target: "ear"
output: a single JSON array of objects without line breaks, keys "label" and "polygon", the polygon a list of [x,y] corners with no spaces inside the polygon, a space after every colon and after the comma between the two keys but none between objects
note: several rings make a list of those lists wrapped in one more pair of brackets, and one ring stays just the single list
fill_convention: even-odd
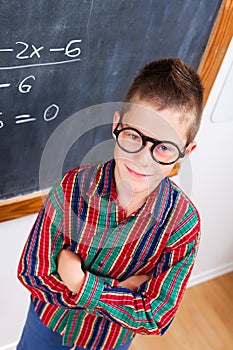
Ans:
[{"label": "ear", "polygon": [[192,152],[197,146],[197,143],[193,141],[193,142],[190,143],[186,149],[185,154],[185,156],[189,156]]},{"label": "ear", "polygon": [[114,114],[113,118],[112,133],[114,138],[115,138],[115,134],[114,136],[113,132],[117,125],[120,119],[120,114],[117,110]]}]

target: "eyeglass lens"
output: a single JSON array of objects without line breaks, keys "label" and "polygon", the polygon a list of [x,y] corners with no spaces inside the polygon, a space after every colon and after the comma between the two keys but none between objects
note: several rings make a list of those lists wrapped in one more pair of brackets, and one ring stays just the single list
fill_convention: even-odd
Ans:
[{"label": "eyeglass lens", "polygon": [[[140,134],[135,130],[128,128],[120,130],[120,132],[118,136],[118,140],[117,140],[120,147],[127,152],[134,153],[138,152],[144,147],[143,144],[143,140]],[[173,162],[179,158],[179,151],[177,147],[171,143],[169,142],[162,142],[157,145],[153,148],[153,152],[152,155],[154,159],[160,162],[167,163]]]}]

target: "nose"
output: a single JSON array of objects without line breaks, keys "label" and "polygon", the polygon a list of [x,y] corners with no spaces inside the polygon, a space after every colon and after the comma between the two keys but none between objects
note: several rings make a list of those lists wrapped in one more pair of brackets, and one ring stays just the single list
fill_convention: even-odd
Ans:
[{"label": "nose", "polygon": [[147,142],[143,149],[137,153],[136,154],[137,158],[137,162],[142,166],[146,166],[151,165],[151,164],[153,161],[151,154],[151,144]]}]

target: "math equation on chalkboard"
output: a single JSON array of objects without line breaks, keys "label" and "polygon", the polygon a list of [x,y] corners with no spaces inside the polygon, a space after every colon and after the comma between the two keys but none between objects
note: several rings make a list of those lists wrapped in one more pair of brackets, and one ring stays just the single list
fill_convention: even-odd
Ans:
[{"label": "math equation on chalkboard", "polygon": [[[22,41],[17,41],[10,47],[0,47],[0,71],[20,70],[21,69],[44,66],[61,65],[79,61],[81,60],[80,56],[82,52],[81,46],[82,42],[82,39],[74,39],[67,42],[66,44],[59,47],[53,47],[47,48],[43,45],[37,45]],[[46,122],[49,122],[55,119],[59,115],[60,105],[52,100],[50,105],[44,107],[44,110],[41,116],[34,116],[28,111],[22,114],[12,116],[14,119],[16,125],[32,122],[34,122],[40,117]],[[9,80],[2,81],[0,76],[0,95],[2,90],[6,90],[17,89],[21,95],[30,94],[31,90],[37,79],[36,74],[31,74],[29,75],[25,74],[25,77],[15,85]],[[7,126],[7,122],[4,121],[4,111],[0,110],[0,130]],[[1,63],[2,59],[5,62],[17,61],[17,64],[2,65]]]}]

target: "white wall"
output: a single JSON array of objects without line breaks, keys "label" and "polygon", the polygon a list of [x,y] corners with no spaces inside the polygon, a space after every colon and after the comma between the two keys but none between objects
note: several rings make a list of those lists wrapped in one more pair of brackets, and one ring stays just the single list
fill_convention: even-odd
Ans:
[{"label": "white wall", "polygon": [[[191,156],[190,161],[186,161],[182,167],[179,176],[175,177],[175,181],[183,188],[197,207],[201,215],[202,229],[201,243],[196,262],[189,284],[190,286],[207,280],[233,270],[233,212],[232,208],[233,192],[233,122],[213,123],[210,120],[210,112],[211,108],[210,104],[205,107],[202,126],[197,139],[198,146]],[[191,180],[191,184],[187,180],[187,175]]]},{"label": "white wall", "polygon": [[[233,212],[232,208],[233,194],[233,95],[233,39],[232,39],[208,99],[203,115],[203,120],[200,131],[196,139],[198,147],[191,156],[190,161],[185,163],[180,172],[178,180],[182,186],[182,182],[189,192],[190,197],[199,208],[202,220],[202,236],[200,248],[197,261],[192,276],[190,283],[191,285],[217,276],[233,270]],[[192,178],[191,185],[191,189],[187,179]]]},{"label": "white wall", "polygon": [[21,285],[17,279],[17,265],[25,242],[31,227],[37,215],[31,215],[14,220],[13,220],[0,223],[0,235],[1,239],[0,256],[0,279],[1,283],[0,296],[0,349],[5,345],[13,343],[19,338],[23,325],[29,303],[29,292]]},{"label": "white wall", "polygon": [[198,260],[195,269],[195,274],[196,278],[205,279],[213,277],[233,270],[233,212],[232,208],[233,192],[233,121],[213,124],[209,119],[212,107],[209,103],[204,113],[204,121],[202,130],[198,137],[199,149],[193,157],[192,161],[193,179],[194,177],[192,198],[199,205],[202,218],[202,238]]}]

